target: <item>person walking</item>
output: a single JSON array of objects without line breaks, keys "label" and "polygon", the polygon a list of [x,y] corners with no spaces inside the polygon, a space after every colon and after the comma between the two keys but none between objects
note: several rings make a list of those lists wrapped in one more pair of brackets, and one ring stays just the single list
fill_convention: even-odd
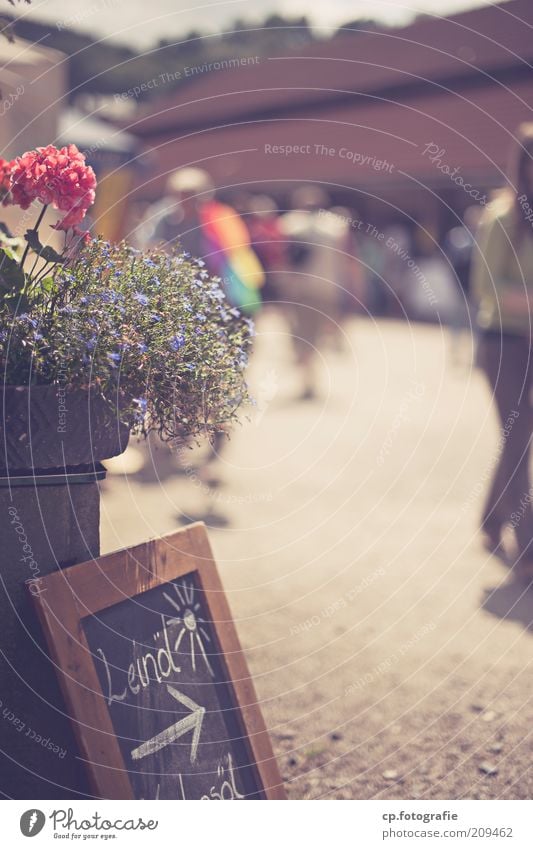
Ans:
[{"label": "person walking", "polygon": [[[262,301],[260,289],[264,282],[264,271],[251,243],[249,231],[239,213],[231,206],[217,200],[214,182],[205,170],[195,167],[185,167],[172,172],[167,181],[165,197],[146,212],[144,225],[140,229],[142,241],[149,246],[161,246],[169,252],[182,250],[203,262],[210,274],[219,277],[229,306],[235,315],[254,316],[261,307]],[[215,467],[216,460],[220,458],[227,437],[222,430],[216,432],[211,439],[207,451],[194,471],[197,477],[205,487],[209,503],[201,518],[211,525],[224,526],[228,520],[213,507],[214,491],[220,484]],[[192,467],[184,465],[183,470],[188,474]]]},{"label": "person walking", "polygon": [[275,201],[267,195],[262,194],[253,196],[248,200],[245,220],[250,234],[251,244],[265,272],[265,284],[261,291],[263,303],[276,302],[280,295],[282,277],[287,265],[287,253],[286,246],[280,225],[280,216]]},{"label": "person walking", "polygon": [[150,217],[155,222],[150,239],[150,245],[162,244],[168,250],[173,251],[178,246],[193,256],[204,261],[210,273],[220,277],[227,298],[231,305],[249,316],[255,314],[262,304],[260,289],[264,283],[264,271],[250,243],[250,234],[239,213],[232,207],[217,200],[215,196],[215,187],[209,174],[202,169],[194,167],[184,167],[172,173],[167,182],[167,193],[162,212],[159,207]]},{"label": "person walking", "polygon": [[292,209],[281,216],[279,221],[282,234],[287,242],[288,268],[284,278],[281,305],[289,323],[296,362],[301,375],[302,385],[300,400],[313,400],[316,396],[315,362],[321,341],[328,337],[340,347],[339,339],[343,302],[346,290],[347,267],[350,259],[346,253],[346,234],[349,226],[343,219],[329,211],[329,197],[319,186],[305,185],[297,189],[292,196]]},{"label": "person walking", "polygon": [[533,124],[521,125],[517,133],[518,148],[515,153],[513,189],[505,192],[487,207],[481,222],[472,261],[472,287],[478,305],[477,320],[480,334],[479,362],[487,377],[496,406],[501,427],[501,448],[483,511],[482,529],[491,550],[501,547],[504,527],[510,525],[514,531],[517,548],[514,562],[517,572],[528,580],[533,579],[533,496],[529,468],[533,416],[531,397],[533,378],[532,343],[533,267]]}]

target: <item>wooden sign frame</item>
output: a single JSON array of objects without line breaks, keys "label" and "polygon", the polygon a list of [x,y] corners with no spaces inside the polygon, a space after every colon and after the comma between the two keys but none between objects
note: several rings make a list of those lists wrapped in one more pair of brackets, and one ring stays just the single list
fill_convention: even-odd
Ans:
[{"label": "wooden sign frame", "polygon": [[220,661],[226,667],[227,681],[258,776],[262,791],[267,799],[286,799],[284,788],[244,655],[241,648],[203,523],[195,523],[175,533],[77,565],[50,574],[40,579],[40,593],[32,596],[43,628],[51,657],[57,668],[61,688],[73,721],[75,734],[95,794],[106,799],[134,799],[133,791],[82,623],[85,618],[190,573],[196,575],[221,653]]}]

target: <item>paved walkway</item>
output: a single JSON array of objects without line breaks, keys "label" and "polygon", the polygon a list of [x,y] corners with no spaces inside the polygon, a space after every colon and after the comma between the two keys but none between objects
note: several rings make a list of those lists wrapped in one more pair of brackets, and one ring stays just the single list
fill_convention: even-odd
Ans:
[{"label": "paved walkway", "polygon": [[[290,399],[297,390],[283,323],[270,316],[262,325],[251,378],[259,406],[227,444],[219,467],[224,486],[211,489],[190,473],[140,485],[134,478],[109,477],[103,500],[103,550],[122,547],[179,527],[179,515],[223,514],[230,523],[209,532],[291,798],[530,798],[533,790],[531,767],[533,619],[533,593],[512,582],[505,566],[482,549],[475,524],[499,436],[488,393],[480,373],[450,364],[447,335],[439,327],[353,320],[346,326],[345,353],[323,350],[321,374],[325,400],[296,404]],[[159,452],[156,459],[164,474],[166,465]]]}]

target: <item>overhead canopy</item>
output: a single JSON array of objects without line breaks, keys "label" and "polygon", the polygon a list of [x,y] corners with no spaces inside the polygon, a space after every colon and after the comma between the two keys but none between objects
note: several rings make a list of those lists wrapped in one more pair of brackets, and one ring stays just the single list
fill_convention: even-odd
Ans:
[{"label": "overhead canopy", "polygon": [[[289,56],[266,58],[225,70],[200,68],[192,79],[169,95],[142,107],[126,129],[142,138],[152,157],[157,156],[157,175],[142,191],[157,196],[167,173],[183,165],[202,165],[212,174],[218,186],[281,181],[322,180],[352,187],[368,187],[390,192],[418,180],[431,187],[456,188],[449,175],[423,151],[430,142],[444,151],[440,162],[451,170],[457,168],[467,181],[491,186],[502,183],[515,127],[532,116],[533,88],[531,81],[533,6],[532,0],[513,0],[445,18],[423,17],[404,29],[354,32],[310,46]],[[300,146],[301,151],[288,154],[267,152],[266,147]],[[323,145],[334,152],[316,151],[313,145]]]},{"label": "overhead canopy", "polygon": [[88,115],[74,108],[69,108],[62,113],[59,124],[59,141],[63,144],[74,143],[81,150],[86,150],[91,152],[104,151],[112,153],[127,154],[133,153],[138,144],[137,139],[131,134],[101,119],[96,115]]}]

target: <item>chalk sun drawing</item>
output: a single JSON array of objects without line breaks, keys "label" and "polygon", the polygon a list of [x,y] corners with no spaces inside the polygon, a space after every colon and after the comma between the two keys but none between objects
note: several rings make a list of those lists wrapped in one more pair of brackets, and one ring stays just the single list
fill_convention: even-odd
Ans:
[{"label": "chalk sun drawing", "polygon": [[199,602],[195,602],[195,587],[191,582],[188,586],[184,580],[180,587],[176,583],[172,583],[177,599],[165,592],[163,594],[166,600],[178,614],[168,618],[165,623],[167,627],[177,625],[181,627],[174,645],[176,653],[185,637],[185,647],[188,642],[191,659],[192,667],[196,673],[197,656],[202,658],[210,674],[214,678],[214,673],[206,653],[204,642],[212,642],[204,626],[205,620],[198,614],[201,608]]}]

